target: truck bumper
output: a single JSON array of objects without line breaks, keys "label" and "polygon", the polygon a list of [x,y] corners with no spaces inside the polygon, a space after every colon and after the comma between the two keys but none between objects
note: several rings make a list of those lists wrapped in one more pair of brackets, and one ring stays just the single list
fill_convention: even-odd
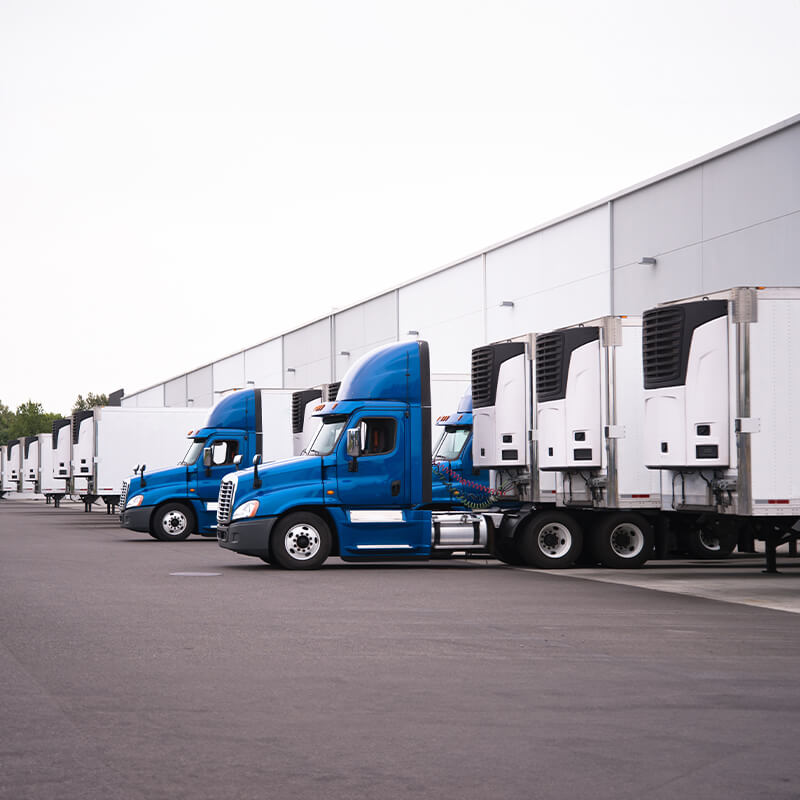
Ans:
[{"label": "truck bumper", "polygon": [[136,531],[147,532],[150,530],[150,521],[154,506],[142,507],[126,509],[120,514],[120,526],[129,529]]},{"label": "truck bumper", "polygon": [[237,521],[224,526],[217,526],[217,541],[220,546],[245,555],[269,557],[269,544],[270,534],[278,517],[267,518]]}]

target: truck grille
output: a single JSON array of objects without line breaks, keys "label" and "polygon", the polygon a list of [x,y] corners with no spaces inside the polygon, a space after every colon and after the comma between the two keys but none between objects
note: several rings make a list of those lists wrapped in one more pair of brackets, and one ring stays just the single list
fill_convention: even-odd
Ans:
[{"label": "truck grille", "polygon": [[218,497],[217,524],[226,524],[230,522],[233,502],[235,491],[235,481],[223,479],[221,483]]},{"label": "truck grille", "polygon": [[128,490],[129,486],[127,481],[123,481],[121,489],[120,499],[119,501],[120,517],[124,513]]},{"label": "truck grille", "polygon": [[492,404],[492,390],[493,360],[494,349],[490,346],[477,348],[472,351],[471,374],[471,382],[473,401],[473,408],[485,407]]},{"label": "truck grille", "polygon": [[678,305],[645,311],[643,315],[643,339],[642,350],[644,381],[644,388],[649,389],[679,385],[681,384],[684,317],[684,309]]}]

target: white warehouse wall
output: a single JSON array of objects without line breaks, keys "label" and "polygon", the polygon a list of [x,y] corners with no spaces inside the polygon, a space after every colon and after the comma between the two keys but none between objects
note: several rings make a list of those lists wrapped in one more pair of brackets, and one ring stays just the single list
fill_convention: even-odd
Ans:
[{"label": "white warehouse wall", "polygon": [[[608,314],[637,314],[658,303],[741,285],[800,285],[800,115],[630,189],[377,296],[188,373],[123,398],[122,405],[161,406],[193,401],[198,406],[212,405],[218,391],[252,382],[255,386],[303,388],[342,378],[351,363],[366,351],[386,342],[409,338],[407,331],[414,330],[429,342],[433,372],[469,372],[472,347],[531,332],[542,332]],[[654,267],[638,263],[644,256],[658,259]]]}]

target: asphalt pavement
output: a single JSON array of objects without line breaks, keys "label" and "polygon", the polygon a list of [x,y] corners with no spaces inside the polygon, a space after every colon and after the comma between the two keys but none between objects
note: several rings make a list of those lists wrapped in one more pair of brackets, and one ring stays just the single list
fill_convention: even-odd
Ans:
[{"label": "asphalt pavement", "polygon": [[797,684],[800,644],[799,567],[781,558],[779,576],[763,576],[761,560],[736,558],[729,563],[653,562],[635,573],[585,568],[552,573],[511,568],[490,560],[355,566],[333,559],[318,572],[286,572],[218,548],[214,539],[167,543],[119,528],[115,517],[67,503],[57,510],[40,502],[2,500],[0,509],[0,798],[65,800],[186,798],[194,800],[404,798],[479,800],[510,798],[649,798],[799,798],[800,788],[795,762],[800,718]]}]

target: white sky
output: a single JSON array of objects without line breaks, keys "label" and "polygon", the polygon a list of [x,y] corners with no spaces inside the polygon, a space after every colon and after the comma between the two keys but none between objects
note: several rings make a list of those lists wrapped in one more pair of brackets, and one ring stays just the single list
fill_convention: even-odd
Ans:
[{"label": "white sky", "polygon": [[48,410],[67,414],[77,393],[139,390],[360,300],[774,124],[800,111],[800,0],[561,0],[422,0],[282,0],[84,0],[0,0],[0,400],[12,408],[32,397]]}]

